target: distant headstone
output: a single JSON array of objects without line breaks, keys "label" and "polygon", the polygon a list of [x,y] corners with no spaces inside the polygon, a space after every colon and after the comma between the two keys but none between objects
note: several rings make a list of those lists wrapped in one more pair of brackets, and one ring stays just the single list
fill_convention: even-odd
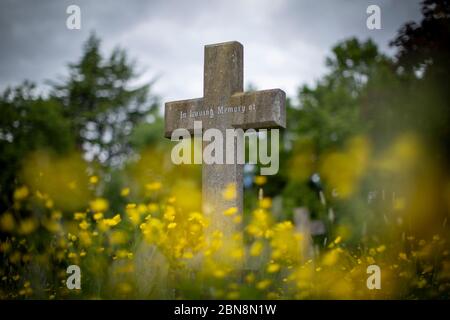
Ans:
[{"label": "distant headstone", "polygon": [[325,224],[320,220],[311,220],[309,211],[306,207],[294,208],[294,220],[296,231],[302,234],[302,250],[304,258],[308,259],[313,257],[315,250],[312,239],[312,236],[320,235],[325,234]]},{"label": "distant headstone", "polygon": [[310,220],[310,214],[308,209],[304,207],[294,208],[294,222],[298,231],[307,233],[312,236],[321,235],[325,234],[326,230],[325,225],[321,220]]}]

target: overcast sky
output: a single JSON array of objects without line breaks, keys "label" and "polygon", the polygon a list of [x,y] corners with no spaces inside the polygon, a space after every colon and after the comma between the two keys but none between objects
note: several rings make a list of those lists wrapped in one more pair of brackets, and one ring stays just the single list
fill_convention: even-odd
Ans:
[{"label": "overcast sky", "polygon": [[[281,88],[289,95],[295,95],[298,87],[305,83],[311,84],[325,72],[324,59],[329,54],[331,46],[348,37],[355,36],[361,39],[373,38],[384,52],[393,54],[388,44],[400,26],[411,20],[420,21],[420,1],[402,0],[347,0],[309,1],[283,0],[233,0],[213,1],[209,0],[167,1],[115,0],[77,1],[43,0],[39,1],[9,0],[0,0],[0,90],[26,79],[34,80],[40,87],[45,88],[43,81],[65,75],[67,63],[76,61],[80,57],[82,44],[94,29],[102,40],[102,51],[108,52],[117,45],[125,48],[143,72],[140,82],[159,77],[153,89],[164,101],[198,97],[202,96],[203,80],[203,45],[208,44],[236,40],[244,44],[244,85],[251,83],[260,89]],[[381,9],[382,30],[368,30],[366,26],[366,9],[369,4],[378,4]],[[67,30],[66,25],[66,9],[71,3],[81,7],[81,30]]]}]

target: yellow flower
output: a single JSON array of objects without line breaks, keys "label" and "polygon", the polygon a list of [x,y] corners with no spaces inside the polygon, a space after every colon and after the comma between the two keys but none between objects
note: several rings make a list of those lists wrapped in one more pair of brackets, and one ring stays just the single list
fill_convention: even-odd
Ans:
[{"label": "yellow flower", "polygon": [[29,218],[22,220],[19,226],[19,233],[25,235],[32,233],[37,227],[37,225],[36,221],[32,218]]},{"label": "yellow flower", "polygon": [[10,242],[0,242],[0,252],[4,252],[5,253],[9,252],[9,251],[11,248],[12,247]]},{"label": "yellow flower", "polygon": [[145,207],[145,210],[140,210],[141,204],[139,207],[135,204],[128,204],[126,207],[126,212],[128,217],[134,225],[138,225],[140,223],[141,219],[141,212],[145,213],[146,209]]},{"label": "yellow flower", "polygon": [[272,200],[270,198],[266,197],[264,197],[264,198],[260,200],[259,205],[262,209],[269,209],[272,205]]},{"label": "yellow flower", "polygon": [[128,233],[118,230],[116,230],[110,234],[110,243],[114,245],[117,245],[126,243],[128,239],[127,234]]},{"label": "yellow flower", "polygon": [[407,201],[403,198],[395,198],[393,202],[393,209],[399,211],[405,209]]},{"label": "yellow flower", "polygon": [[20,252],[18,251],[13,252],[10,256],[9,259],[9,260],[11,263],[15,264],[19,263],[22,257]]},{"label": "yellow flower", "polygon": [[172,197],[168,198],[167,202],[170,204],[172,204],[176,202],[176,197],[174,196],[170,196]]},{"label": "yellow flower", "polygon": [[339,244],[340,243],[342,239],[341,236],[338,236],[334,241],[335,244]]},{"label": "yellow flower", "polygon": [[83,220],[79,225],[79,227],[83,230],[87,230],[90,225],[86,220]]},{"label": "yellow flower", "polygon": [[406,253],[402,252],[400,253],[399,254],[399,259],[407,261],[408,259]]},{"label": "yellow flower", "polygon": [[376,249],[377,251],[377,252],[381,253],[385,251],[386,247],[385,245],[381,245]]},{"label": "yellow flower", "polygon": [[159,190],[162,186],[161,182],[155,182],[147,184],[146,183],[145,188],[149,191],[155,191]]},{"label": "yellow flower", "polygon": [[255,280],[255,274],[253,273],[248,273],[250,274],[246,275],[245,280],[245,282],[249,283],[253,283]]},{"label": "yellow flower", "polygon": [[137,207],[137,209],[140,215],[141,213],[141,215],[147,213],[147,206],[144,204],[139,204]]},{"label": "yellow flower", "polygon": [[169,223],[167,228],[170,229],[174,229],[175,228],[177,224],[174,222],[170,222],[172,223]]},{"label": "yellow flower", "polygon": [[108,209],[109,205],[107,200],[103,198],[98,198],[90,202],[90,206],[92,211],[97,212],[104,212]]},{"label": "yellow flower", "polygon": [[29,196],[29,191],[27,187],[25,186],[21,186],[23,187],[17,188],[14,192],[14,200],[19,201],[24,199]]},{"label": "yellow flower", "polygon": [[170,221],[174,221],[176,212],[174,207],[172,206],[167,206],[165,211],[164,214],[164,219]]},{"label": "yellow flower", "polygon": [[48,196],[42,193],[38,190],[35,192],[37,198],[41,200],[43,200]]},{"label": "yellow flower", "polygon": [[15,221],[13,216],[11,213],[7,212],[4,213],[4,214],[0,216],[0,230],[1,230],[5,232],[10,232],[14,229],[15,225]]},{"label": "yellow flower", "polygon": [[326,254],[323,259],[323,264],[327,266],[331,266],[335,264],[337,262],[338,258],[338,251],[335,249],[333,249]]},{"label": "yellow flower", "polygon": [[370,264],[375,264],[375,262],[376,262],[374,258],[370,256],[367,257],[367,262]]},{"label": "yellow flower", "polygon": [[77,254],[73,252],[70,252],[68,255],[69,258],[72,259],[73,259],[77,258]]},{"label": "yellow flower", "polygon": [[147,207],[148,211],[151,213],[157,212],[159,208],[159,206],[155,203],[149,203]]},{"label": "yellow flower", "polygon": [[95,221],[102,219],[103,219],[104,216],[103,213],[99,212],[97,214],[96,212],[93,216],[94,220],[97,220]]},{"label": "yellow flower", "polygon": [[116,214],[112,219],[114,223],[114,224],[111,225],[117,225],[121,220],[120,214]]},{"label": "yellow flower", "polygon": [[98,183],[99,180],[97,176],[93,175],[95,176],[91,176],[89,179],[89,182],[94,185]]},{"label": "yellow flower", "polygon": [[280,265],[275,263],[270,263],[267,268],[267,272],[270,273],[274,273],[279,271],[280,269]]},{"label": "yellow flower", "polygon": [[90,235],[88,231],[81,231],[79,234],[80,243],[85,247],[88,247],[92,244],[92,240]]},{"label": "yellow flower", "polygon": [[251,235],[255,237],[261,237],[266,235],[270,228],[271,223],[272,221],[271,217],[267,211],[262,209],[258,209],[253,212],[252,219],[250,223],[247,227],[247,232]]},{"label": "yellow flower", "polygon": [[271,280],[267,279],[265,280],[260,281],[256,284],[256,288],[260,290],[264,290],[271,284]]},{"label": "yellow flower", "polygon": [[229,183],[231,184],[228,184],[223,192],[223,198],[226,200],[232,200],[236,198],[236,185],[233,183]]},{"label": "yellow flower", "polygon": [[77,240],[77,236],[75,235],[70,234],[72,233],[68,233],[68,239],[72,241],[76,241]]},{"label": "yellow flower", "polygon": [[72,181],[67,184],[69,185],[67,185],[70,190],[75,190],[77,187],[77,183],[76,181]]},{"label": "yellow flower", "polygon": [[133,257],[133,253],[131,252],[129,252],[123,249],[116,251],[115,259],[116,258],[122,259],[125,258],[132,259]]},{"label": "yellow flower", "polygon": [[62,214],[61,211],[60,211],[54,210],[56,211],[52,211],[51,215],[51,219],[54,220],[58,220],[62,218]]},{"label": "yellow flower", "polygon": [[255,176],[254,181],[256,185],[261,186],[265,184],[266,184],[267,180],[267,177],[265,176]]},{"label": "yellow flower", "polygon": [[236,248],[232,250],[230,254],[232,258],[237,259],[242,259],[244,255],[244,250],[241,248]]},{"label": "yellow flower", "polygon": [[238,211],[237,207],[231,207],[229,208],[224,211],[224,215],[229,216],[231,216],[237,213]]},{"label": "yellow flower", "polygon": [[264,237],[266,238],[270,238],[273,237],[274,233],[274,231],[269,229],[270,230],[266,230],[264,233]]},{"label": "yellow flower", "polygon": [[120,214],[118,214],[113,217],[114,218],[108,219],[104,219],[103,222],[108,226],[114,226],[118,224],[118,223],[122,221],[121,220]]},{"label": "yellow flower", "polygon": [[130,188],[126,187],[127,188],[123,188],[121,191],[121,196],[125,197],[129,195],[130,193]]},{"label": "yellow flower", "polygon": [[86,213],[77,212],[75,213],[74,214],[74,219],[77,220],[82,220],[86,218]]},{"label": "yellow flower", "polygon": [[261,253],[263,249],[263,243],[260,241],[255,241],[252,245],[250,249],[250,255],[253,256],[259,256]]},{"label": "yellow flower", "polygon": [[232,291],[227,294],[227,299],[234,300],[238,299],[240,294],[239,293],[238,291]]},{"label": "yellow flower", "polygon": [[427,282],[424,278],[421,278],[417,283],[417,287],[420,288],[424,288],[426,286]]},{"label": "yellow flower", "polygon": [[50,209],[53,208],[54,204],[54,203],[51,199],[47,199],[49,200],[46,200],[45,204],[46,208]]},{"label": "yellow flower", "polygon": [[224,270],[220,269],[215,269],[213,273],[214,277],[219,278],[224,278],[226,274],[226,272]]}]

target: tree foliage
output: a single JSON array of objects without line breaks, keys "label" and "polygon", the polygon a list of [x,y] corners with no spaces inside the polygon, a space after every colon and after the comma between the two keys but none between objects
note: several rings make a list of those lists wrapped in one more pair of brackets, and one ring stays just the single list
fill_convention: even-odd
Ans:
[{"label": "tree foliage", "polygon": [[71,125],[77,146],[84,151],[89,159],[97,161],[106,167],[121,165],[132,152],[129,139],[135,125],[144,122],[146,117],[157,112],[156,100],[149,96],[150,84],[138,86],[134,83],[138,75],[134,63],[130,62],[124,50],[118,48],[114,49],[108,58],[102,57],[100,50],[100,41],[95,35],[91,35],[84,47],[84,52],[80,60],[76,63],[69,65],[69,77],[62,84],[54,84],[51,94],[51,98],[59,102],[62,106],[65,116],[71,120]]}]

